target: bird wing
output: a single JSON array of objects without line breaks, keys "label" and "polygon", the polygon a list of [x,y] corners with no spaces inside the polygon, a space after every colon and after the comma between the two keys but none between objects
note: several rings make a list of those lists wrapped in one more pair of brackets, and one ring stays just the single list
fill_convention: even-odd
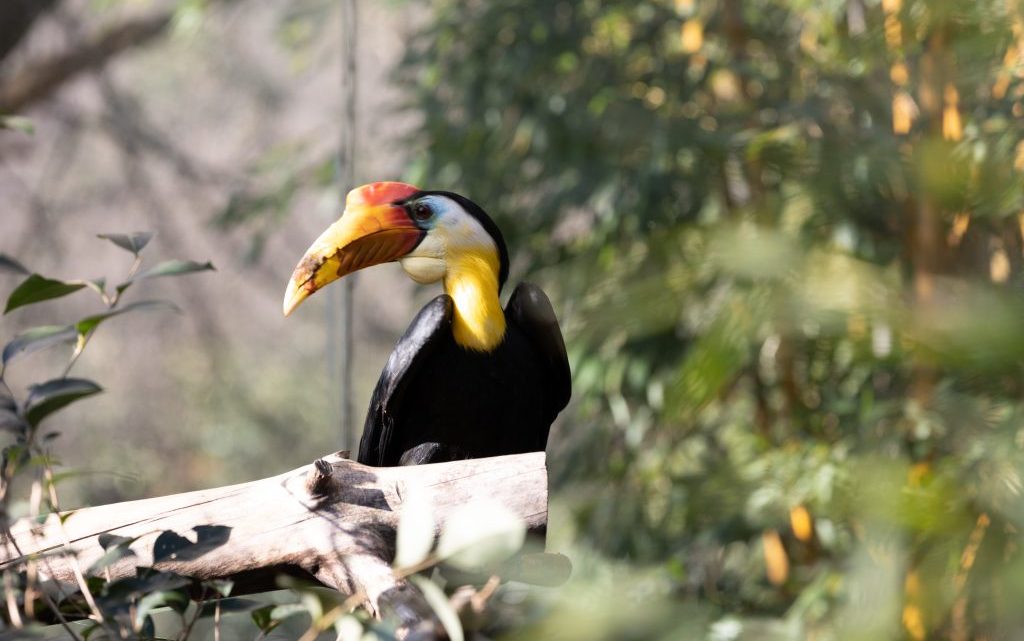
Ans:
[{"label": "bird wing", "polygon": [[538,351],[547,374],[551,392],[547,408],[551,422],[567,404],[571,395],[571,375],[565,346],[556,315],[546,294],[536,285],[523,281],[515,289],[506,307],[505,313],[507,318],[518,325]]},{"label": "bird wing", "polygon": [[405,392],[422,364],[447,332],[450,336],[453,307],[453,300],[447,295],[440,295],[423,307],[394,348],[374,390],[361,439],[358,459],[360,463],[378,466],[384,464],[393,435],[395,417],[401,414]]}]

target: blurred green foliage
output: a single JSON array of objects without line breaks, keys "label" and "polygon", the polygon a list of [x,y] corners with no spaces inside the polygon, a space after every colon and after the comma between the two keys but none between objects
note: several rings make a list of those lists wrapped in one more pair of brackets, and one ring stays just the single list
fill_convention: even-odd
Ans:
[{"label": "blurred green foliage", "polygon": [[435,3],[428,27],[413,39],[399,76],[423,122],[410,182],[465,192],[498,219],[513,248],[517,273],[538,280],[557,300],[573,361],[575,402],[548,452],[559,502],[572,516],[566,539],[620,569],[605,569],[605,609],[587,578],[544,602],[521,638],[819,638],[832,639],[1017,638],[1024,628],[1017,602],[1024,596],[1022,469],[1022,231],[1024,227],[1024,15],[1015,2],[734,0],[661,2],[626,0],[451,0]]}]

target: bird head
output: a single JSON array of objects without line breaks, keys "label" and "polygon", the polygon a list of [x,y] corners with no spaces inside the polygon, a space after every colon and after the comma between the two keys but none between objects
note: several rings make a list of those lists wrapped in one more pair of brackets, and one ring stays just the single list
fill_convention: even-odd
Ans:
[{"label": "bird head", "polygon": [[413,186],[397,182],[375,182],[349,191],[342,216],[316,239],[296,266],[284,297],[283,310],[287,316],[307,297],[329,283],[355,271],[381,263],[399,261],[408,275],[419,283],[431,283],[447,278],[456,265],[473,264],[475,268],[492,270],[499,290],[508,275],[508,255],[501,233],[493,222],[479,206],[462,196],[450,192],[421,190]]}]

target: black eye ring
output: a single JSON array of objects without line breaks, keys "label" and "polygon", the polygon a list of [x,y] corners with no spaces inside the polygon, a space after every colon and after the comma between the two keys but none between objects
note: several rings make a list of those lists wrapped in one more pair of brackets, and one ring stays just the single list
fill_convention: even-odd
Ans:
[{"label": "black eye ring", "polygon": [[410,205],[410,212],[415,220],[422,222],[428,220],[433,216],[433,212],[429,206],[423,202],[417,202]]}]

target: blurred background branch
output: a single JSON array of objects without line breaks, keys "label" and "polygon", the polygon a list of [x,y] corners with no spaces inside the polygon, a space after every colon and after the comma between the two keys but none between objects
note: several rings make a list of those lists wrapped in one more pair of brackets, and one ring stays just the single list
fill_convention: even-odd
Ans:
[{"label": "blurred background branch", "polygon": [[[35,102],[48,98],[65,83],[82,73],[100,70],[113,58],[132,48],[144,45],[165,34],[172,22],[174,10],[164,10],[128,19],[85,36],[62,52],[22,64],[17,70],[0,78],[0,111],[9,113],[21,111]],[[24,0],[16,0],[6,5],[12,16],[0,16],[17,22],[22,15],[26,31],[39,14],[55,6],[56,1],[39,3],[41,8],[33,10],[23,7],[34,3]],[[0,34],[0,64],[25,32]]]}]

